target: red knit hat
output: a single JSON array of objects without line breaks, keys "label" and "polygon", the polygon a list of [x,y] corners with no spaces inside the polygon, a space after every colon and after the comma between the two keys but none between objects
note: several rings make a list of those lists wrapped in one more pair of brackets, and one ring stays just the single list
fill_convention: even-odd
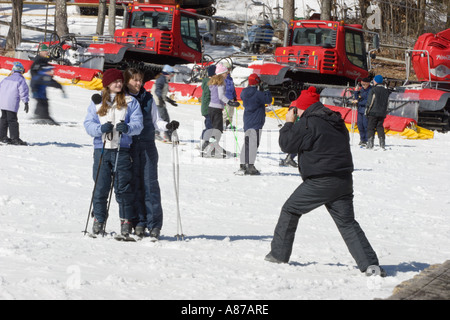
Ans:
[{"label": "red knit hat", "polygon": [[307,90],[302,90],[300,95],[298,99],[293,102],[292,101],[291,107],[296,107],[300,109],[305,110],[310,106],[315,103],[319,101],[320,101],[320,96],[321,95],[317,94],[317,90],[314,86],[310,86]]},{"label": "red knit hat", "polygon": [[124,79],[122,71],[121,71],[117,69],[107,69],[103,74],[102,83],[104,88],[105,87],[106,87],[113,82],[120,79],[121,80],[123,81]]},{"label": "red knit hat", "polygon": [[248,85],[251,86],[258,85],[261,81],[258,75],[254,73],[252,74],[248,77]]}]

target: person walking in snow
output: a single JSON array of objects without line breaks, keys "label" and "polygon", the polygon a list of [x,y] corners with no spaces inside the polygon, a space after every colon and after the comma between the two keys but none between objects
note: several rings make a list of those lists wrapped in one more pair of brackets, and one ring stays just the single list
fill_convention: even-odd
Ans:
[{"label": "person walking in snow", "polygon": [[272,103],[272,96],[268,88],[259,87],[262,82],[257,74],[251,74],[248,78],[248,87],[243,89],[240,96],[243,102],[244,112],[243,118],[244,124],[245,137],[240,156],[240,172],[246,175],[260,175],[259,171],[255,168],[254,164],[256,159],[257,152],[260,142],[263,127],[265,123],[266,113],[266,105]]},{"label": "person walking in snow", "polygon": [[229,100],[225,95],[225,80],[228,71],[226,67],[221,64],[217,64],[215,74],[208,83],[211,99],[208,111],[211,120],[212,128],[208,134],[214,141],[210,146],[210,140],[205,140],[202,149],[202,156],[211,157],[227,157],[228,155],[227,151],[222,148],[219,144],[223,131],[223,114],[224,106],[228,103],[236,107],[236,102]]},{"label": "person walking in snow", "polygon": [[201,103],[201,113],[204,118],[204,123],[205,127],[201,135],[201,139],[200,148],[205,145],[204,141],[209,141],[209,133],[211,132],[212,126],[211,119],[208,112],[211,99],[211,95],[208,84],[212,76],[214,76],[216,68],[216,65],[210,65],[207,69],[207,76],[203,78],[201,86],[202,90]]},{"label": "person walking in snow", "polygon": [[49,109],[49,101],[47,95],[47,87],[53,87],[61,90],[64,97],[66,97],[63,86],[53,79],[53,71],[54,67],[51,65],[45,65],[40,67],[40,68],[36,73],[31,79],[30,85],[32,92],[32,96],[37,102],[35,110],[35,123],[39,124],[60,125],[50,116]]},{"label": "person walking in snow", "polygon": [[[2,101],[0,103],[1,114],[0,123],[0,142],[16,145],[27,145],[27,143],[21,140],[20,136],[18,118],[17,114],[19,109],[20,101],[22,101],[25,105],[24,111],[28,114],[29,108],[29,89],[23,74],[25,70],[23,66],[20,62],[14,62],[11,74],[0,83],[0,97],[2,97]],[[7,136],[9,130],[10,137]]]},{"label": "person walking in snow", "polygon": [[390,93],[388,89],[382,86],[383,82],[383,77],[380,75],[378,75],[373,78],[375,84],[369,94],[367,100],[366,111],[365,111],[368,118],[368,138],[367,149],[373,149],[374,145],[375,130],[378,134],[379,144],[382,149],[385,149],[385,135],[384,128],[383,124],[386,117],[389,101],[389,97]]},{"label": "person walking in snow", "polygon": [[97,183],[93,197],[93,210],[94,218],[93,233],[97,235],[103,232],[108,215],[108,197],[112,184],[112,176],[114,176],[114,187],[116,199],[119,205],[119,214],[121,222],[121,234],[128,237],[132,228],[131,221],[134,216],[133,206],[135,198],[132,187],[133,172],[130,151],[133,136],[140,134],[143,128],[143,119],[140,105],[138,101],[124,92],[122,72],[116,69],[109,69],[104,72],[102,81],[103,86],[101,103],[96,104],[93,100],[89,106],[84,124],[87,133],[94,138],[94,158],[93,173],[94,181],[98,171]]},{"label": "person walking in snow", "polygon": [[359,146],[366,146],[368,141],[368,119],[365,114],[368,97],[372,87],[370,84],[370,78],[363,78],[361,81],[361,85],[357,85],[355,89],[354,96],[355,100],[357,104],[357,125],[360,137],[360,141]]},{"label": "person walking in snow", "polygon": [[135,196],[134,205],[134,216],[132,220],[135,227],[135,234],[140,237],[145,236],[145,228],[147,228],[151,237],[157,239],[159,238],[163,223],[163,211],[161,203],[161,196],[158,178],[158,152],[155,143],[155,130],[157,129],[162,132],[169,130],[176,130],[180,124],[176,121],[168,123],[160,118],[157,106],[150,92],[146,91],[143,86],[144,73],[134,68],[131,68],[124,71],[124,80],[126,92],[138,101],[143,115],[143,128],[141,133],[132,137],[131,154],[133,166],[133,191]]},{"label": "person walking in snow", "polygon": [[[169,91],[169,83],[170,79],[174,76],[175,72],[174,68],[168,65],[165,65],[161,73],[156,77],[156,81],[152,87],[151,92],[158,108],[159,113],[162,119],[168,123],[170,122],[170,117],[166,105],[166,101],[175,106],[178,104],[167,96]],[[159,131],[160,130],[156,130],[156,139],[166,142],[171,142],[171,138],[172,130],[165,131],[162,137]]]},{"label": "person walking in snow", "polygon": [[352,173],[354,168],[349,140],[349,133],[341,116],[327,108],[319,101],[310,106],[304,111],[298,108],[299,121],[295,122],[296,116],[292,108],[286,116],[286,123],[280,131],[279,143],[282,151],[288,153],[299,152],[299,167],[303,182],[292,194],[283,205],[271,244],[271,250],[264,260],[277,263],[287,263],[291,257],[296,230],[301,216],[325,204],[328,211],[335,222],[351,254],[355,260],[361,272],[371,275],[373,270],[377,268],[380,275],[384,275],[384,270],[380,268],[377,256],[355,218],[353,203],[353,186]]}]

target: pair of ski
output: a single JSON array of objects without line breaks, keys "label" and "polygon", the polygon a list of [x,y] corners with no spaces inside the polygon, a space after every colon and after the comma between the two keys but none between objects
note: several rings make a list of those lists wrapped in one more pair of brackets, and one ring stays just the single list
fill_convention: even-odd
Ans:
[{"label": "pair of ski", "polygon": [[106,232],[102,235],[103,234],[96,235],[88,232],[89,237],[96,239],[96,238],[101,237],[105,237],[110,238],[111,236],[114,240],[118,241],[131,242],[137,242],[147,238],[152,242],[157,242],[158,238],[150,236],[147,237],[145,236],[140,237],[140,236],[127,235],[117,234],[114,232],[110,233],[106,233]]}]

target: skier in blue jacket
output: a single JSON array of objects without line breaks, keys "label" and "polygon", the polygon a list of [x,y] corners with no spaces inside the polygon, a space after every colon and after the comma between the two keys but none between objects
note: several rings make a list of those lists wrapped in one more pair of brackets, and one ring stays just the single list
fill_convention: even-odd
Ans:
[{"label": "skier in blue jacket", "polygon": [[132,137],[141,133],[143,126],[143,119],[140,105],[136,99],[126,94],[123,88],[123,73],[116,69],[109,69],[103,73],[103,81],[102,101],[96,104],[93,100],[89,106],[84,125],[87,133],[94,138],[94,155],[93,176],[95,181],[98,173],[97,183],[93,197],[94,224],[93,229],[93,234],[99,234],[103,231],[108,215],[108,196],[111,190],[112,176],[114,176],[114,188],[117,201],[119,205],[119,214],[121,222],[121,235],[128,236],[131,232],[132,226],[131,221],[134,215],[133,208],[135,198],[132,189],[132,180],[133,176],[130,152]]},{"label": "skier in blue jacket", "polygon": [[126,69],[124,73],[125,90],[139,102],[143,116],[143,129],[139,135],[134,135],[131,150],[131,155],[133,162],[133,191],[135,196],[133,224],[135,227],[135,234],[140,237],[145,236],[145,228],[148,228],[150,237],[158,240],[163,223],[163,211],[161,201],[161,195],[158,177],[158,163],[159,157],[155,142],[155,130],[157,129],[162,132],[169,130],[175,130],[180,126],[178,122],[174,120],[169,123],[165,121],[160,117],[157,105],[150,92],[146,91],[143,86],[144,73],[134,68]]},{"label": "skier in blue jacket", "polygon": [[265,123],[266,112],[265,107],[272,102],[272,96],[269,90],[260,90],[261,81],[258,75],[254,74],[251,74],[248,79],[248,88],[243,89],[240,96],[243,102],[244,112],[243,120],[244,120],[245,141],[241,151],[240,160],[240,169],[237,173],[248,175],[258,175],[259,171],[255,168],[254,164],[256,159],[257,150],[259,146],[262,130]]},{"label": "skier in blue jacket", "polygon": [[63,96],[65,97],[65,93],[62,85],[53,79],[53,71],[54,67],[51,65],[46,65],[37,70],[35,75],[33,75],[31,80],[30,85],[32,92],[33,98],[36,99],[37,103],[35,111],[35,123],[40,124],[58,125],[58,123],[52,119],[49,113],[49,106],[47,94],[47,87],[53,87],[59,89],[63,92]]}]

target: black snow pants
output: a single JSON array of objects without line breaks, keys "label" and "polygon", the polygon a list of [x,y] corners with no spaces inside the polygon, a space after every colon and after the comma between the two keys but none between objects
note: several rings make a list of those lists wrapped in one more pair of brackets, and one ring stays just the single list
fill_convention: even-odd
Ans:
[{"label": "black snow pants", "polygon": [[275,229],[274,236],[271,245],[271,253],[274,258],[284,262],[288,262],[291,254],[296,231],[301,215],[307,213],[324,204],[334,221],[351,254],[355,260],[361,272],[365,271],[369,265],[378,265],[378,259],[363,231],[354,216],[353,199],[353,185],[352,174],[348,173],[340,176],[329,176],[306,179],[294,192],[283,205],[279,219]]}]

